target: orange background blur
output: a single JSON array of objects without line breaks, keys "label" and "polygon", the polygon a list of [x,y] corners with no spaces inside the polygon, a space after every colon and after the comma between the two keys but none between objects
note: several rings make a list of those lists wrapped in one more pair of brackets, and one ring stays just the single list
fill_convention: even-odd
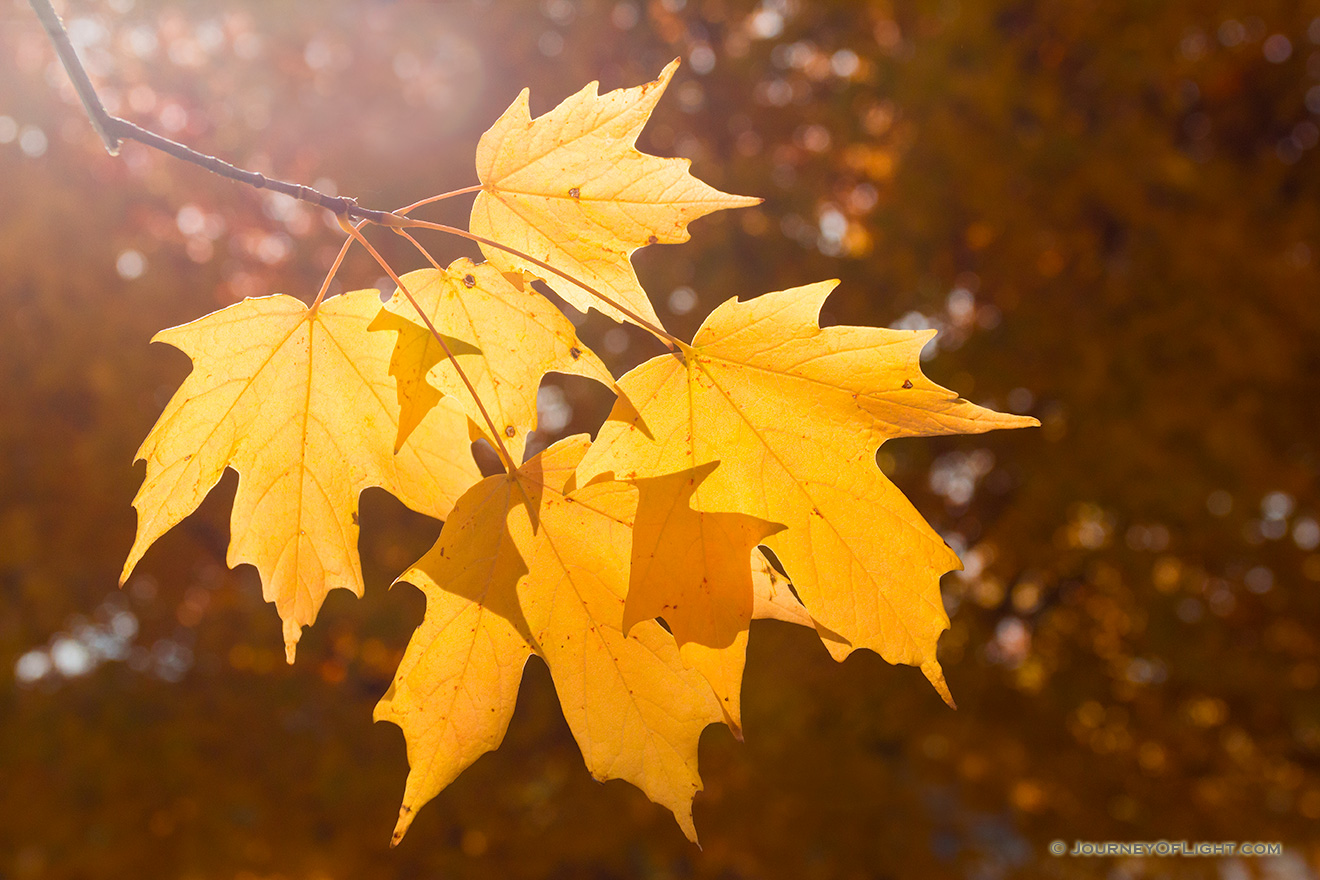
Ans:
[{"label": "orange background blur", "polygon": [[[699,220],[687,245],[644,249],[634,262],[669,329],[687,336],[717,302],[839,276],[830,322],[941,329],[925,371],[974,401],[1040,418],[1041,430],[888,443],[879,462],[963,557],[967,570],[942,582],[953,624],[940,653],[960,710],[948,711],[918,672],[863,653],[836,665],[810,632],[770,621],[754,625],[744,697],[745,744],[712,726],[703,738],[697,850],[662,809],[625,784],[592,782],[563,721],[544,665],[531,662],[509,737],[423,810],[400,848],[387,849],[407,767],[400,731],[369,720],[424,606],[417,590],[386,586],[433,541],[439,526],[374,490],[363,497],[364,600],[336,591],[286,667],[277,619],[252,571],[223,565],[232,477],[150,552],[122,592],[114,586],[134,529],[135,449],[189,367],[181,353],[148,343],[154,332],[255,294],[313,295],[342,237],[321,211],[230,182],[130,143],[117,160],[104,154],[26,2],[0,3],[0,878],[410,878],[1315,877],[1320,868],[1320,80],[1320,1],[1300,0],[807,2],[803,0],[449,0],[445,2],[70,0],[59,8],[111,111],[239,165],[388,208],[473,183],[472,152],[482,132],[527,84],[538,114],[594,78],[607,89],[650,81],[673,56],[685,61],[639,144],[647,152],[692,157],[696,174],[722,190],[765,197],[762,207]],[[1279,841],[1283,855],[1258,859],[1055,858],[1053,840]],[[588,384],[551,376],[541,394],[548,437],[597,428],[611,402]],[[580,330],[617,373],[655,352],[654,342],[592,316]],[[380,270],[356,252],[335,289],[377,286]],[[375,238],[400,271],[420,262],[391,236]],[[428,241],[442,261],[475,251],[440,238]],[[428,216],[463,223],[465,202]]]}]

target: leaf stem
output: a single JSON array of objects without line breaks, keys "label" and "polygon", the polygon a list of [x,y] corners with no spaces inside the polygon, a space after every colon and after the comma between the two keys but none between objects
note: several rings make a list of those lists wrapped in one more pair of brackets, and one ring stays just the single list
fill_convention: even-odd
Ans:
[{"label": "leaf stem", "polygon": [[581,288],[604,303],[614,308],[634,322],[651,332],[663,341],[672,350],[683,342],[662,328],[643,318],[593,287],[555,267],[524,252],[489,238],[452,226],[407,218],[401,218],[401,226],[422,228],[449,233],[482,244],[488,245],[504,251],[529,262],[566,280]]},{"label": "leaf stem", "polygon": [[512,473],[517,467],[503,441],[501,434],[481,400],[475,388],[439,332],[394,270],[383,258],[357,228],[348,223],[344,216],[340,214],[339,222],[344,231],[361,243],[395,283],[400,291],[411,304],[454,367],[456,372],[465,385],[482,416],[496,445],[501,461],[507,472]]},{"label": "leaf stem", "polygon": [[[315,299],[309,308],[314,312],[323,300],[332,281],[335,277],[355,238],[351,234],[345,240],[331,266]],[[353,228],[359,231],[368,222],[363,220]]]},{"label": "leaf stem", "polygon": [[484,187],[480,184],[458,189],[421,200],[401,209],[396,210],[394,214],[402,216],[420,207],[450,198],[480,191]]},{"label": "leaf stem", "polygon": [[444,270],[430,253],[410,234],[405,230],[396,228],[393,231],[408,240],[428,261],[437,271],[444,272]]},{"label": "leaf stem", "polygon": [[[351,235],[346,238],[310,308],[314,311],[325,297],[331,282],[336,275],[353,242],[357,239]],[[466,194],[482,189],[479,184],[430,197],[396,210],[393,214],[403,216],[419,207],[457,196]],[[434,259],[414,238],[398,227],[390,227],[401,234],[414,244],[436,269],[442,269]],[[368,221],[363,220],[354,226],[359,232]]]}]

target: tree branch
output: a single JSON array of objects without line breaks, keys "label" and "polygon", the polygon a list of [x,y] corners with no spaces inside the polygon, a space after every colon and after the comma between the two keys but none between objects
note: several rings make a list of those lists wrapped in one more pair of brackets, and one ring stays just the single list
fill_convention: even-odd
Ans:
[{"label": "tree branch", "polygon": [[243,169],[147,130],[133,123],[108,113],[101,101],[70,41],[65,27],[48,0],[29,0],[72,82],[93,127],[112,156],[118,156],[121,140],[133,140],[227,178],[261,189],[269,189],[324,208],[338,215],[391,227],[400,227],[405,219],[391,212],[370,209],[360,206],[353,198],[330,196],[307,186],[268,178],[261,173]]}]

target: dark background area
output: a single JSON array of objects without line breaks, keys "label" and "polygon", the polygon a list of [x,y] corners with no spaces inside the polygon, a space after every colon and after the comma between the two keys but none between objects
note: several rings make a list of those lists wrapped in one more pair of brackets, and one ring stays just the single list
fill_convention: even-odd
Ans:
[{"label": "dark background area", "polygon": [[[111,110],[236,164],[389,208],[472,183],[475,141],[525,85],[537,114],[595,78],[605,90],[650,81],[673,56],[685,61],[639,144],[651,153],[692,157],[694,173],[722,190],[765,197],[761,207],[698,220],[690,244],[644,249],[634,262],[669,329],[686,337],[716,303],[838,276],[829,322],[941,328],[925,372],[975,402],[1039,417],[1041,430],[887,443],[879,461],[966,562],[942,584],[954,623],[939,647],[959,711],[947,710],[918,672],[864,652],[836,665],[811,632],[771,621],[754,624],[744,694],[745,744],[714,726],[702,738],[701,850],[635,788],[589,779],[540,661],[531,662],[507,740],[424,808],[399,849],[387,849],[407,767],[401,732],[369,720],[424,606],[417,590],[387,585],[432,542],[440,527],[373,489],[363,499],[364,600],[336,590],[286,667],[275,610],[262,602],[254,570],[224,567],[231,474],[196,514],[153,547],[122,592],[115,584],[134,529],[135,450],[189,365],[151,335],[247,296],[283,291],[310,301],[342,238],[323,212],[229,182],[130,143],[117,160],[104,154],[26,2],[1,0],[0,40],[0,878],[773,877],[1314,877],[1320,869],[1320,417],[1320,2],[1300,0],[809,2],[802,0],[544,0],[540,2],[66,2],[59,7]],[[1081,859],[1050,856],[1051,840],[1279,841],[1284,855],[1269,859]],[[542,400],[560,434],[596,429],[611,403],[596,387],[550,376]],[[592,316],[580,330],[617,373],[655,352],[653,342]],[[343,267],[336,289],[376,286],[380,271],[358,251]],[[374,236],[400,271],[420,264],[399,240]],[[441,260],[475,252],[460,241],[426,240]],[[466,201],[428,216],[464,222]]]}]

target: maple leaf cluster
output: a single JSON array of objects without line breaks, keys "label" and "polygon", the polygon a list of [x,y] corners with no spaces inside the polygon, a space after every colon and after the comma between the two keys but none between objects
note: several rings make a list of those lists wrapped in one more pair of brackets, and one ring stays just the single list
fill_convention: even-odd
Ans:
[{"label": "maple leaf cluster", "polygon": [[[190,356],[194,367],[138,451],[147,475],[134,503],[140,520],[124,578],[158,537],[190,514],[229,467],[239,473],[227,563],[253,563],[283,622],[288,659],[332,588],[364,590],[358,555],[358,496],[367,486],[381,486],[413,509],[446,522],[434,547],[399,577],[426,593],[426,612],[375,715],[403,728],[411,768],[393,840],[399,841],[420,807],[505,736],[527,659],[538,654],[549,668],[566,719],[595,778],[625,778],[668,809],[691,840],[699,736],[707,724],[724,722],[741,738],[739,695],[751,619],[772,617],[815,628],[836,660],[867,647],[891,662],[918,666],[947,702],[952,702],[936,657],[937,638],[948,625],[937,582],[960,561],[876,465],[876,450],[889,438],[988,431],[1037,423],[970,404],[923,376],[918,355],[934,331],[818,326],[819,311],[836,282],[822,282],[719,305],[687,344],[665,332],[629,261],[640,246],[686,241],[692,219],[758,200],[721,193],[690,175],[687,160],[657,158],[635,150],[635,140],[677,68],[674,62],[653,83],[598,95],[595,82],[533,120],[525,90],[477,144],[478,194],[468,230],[486,257],[394,276],[399,288],[383,307],[375,289],[304,302],[284,295],[252,298],[156,336]],[[618,396],[595,440],[574,435],[525,460],[541,377],[551,371],[593,378]],[[568,303],[649,329],[671,348],[616,380],[534,281],[544,282]],[[482,438],[499,450],[505,472],[482,479],[470,446]]]}]

